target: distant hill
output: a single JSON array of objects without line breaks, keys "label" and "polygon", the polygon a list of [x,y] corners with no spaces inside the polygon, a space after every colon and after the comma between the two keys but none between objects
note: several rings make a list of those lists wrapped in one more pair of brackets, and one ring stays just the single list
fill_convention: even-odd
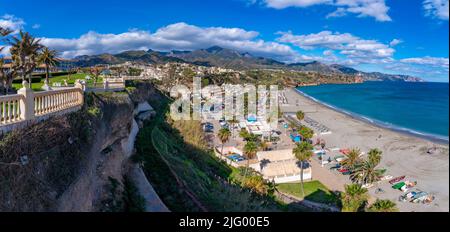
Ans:
[{"label": "distant hill", "polygon": [[269,58],[253,56],[249,53],[243,53],[233,50],[224,48],[217,46],[191,51],[180,51],[162,52],[150,50],[146,51],[126,51],[115,55],[109,54],[104,54],[88,56],[80,56],[73,59],[75,65],[83,67],[91,66],[101,64],[119,64],[128,61],[145,64],[163,64],[169,62],[191,63],[192,64],[206,66],[214,66],[238,70],[261,69],[279,69],[309,72],[316,72],[320,74],[333,75],[333,74],[340,75],[358,76],[365,81],[394,81],[423,82],[421,78],[405,75],[398,75],[386,74],[378,72],[363,72],[350,67],[337,64],[328,65],[317,61],[302,63],[294,63],[288,64]]},{"label": "distant hill", "polygon": [[338,70],[330,66],[323,63],[317,61],[313,61],[313,62],[302,63],[298,63],[288,64],[287,66],[291,69],[297,70],[300,71],[304,71],[317,72],[326,74],[330,74],[337,73],[341,74],[342,73]]},{"label": "distant hill", "polygon": [[189,52],[172,51],[166,56],[178,58],[190,63],[203,65],[208,66],[217,66],[226,68],[239,69],[249,69],[282,67],[286,64],[272,59],[261,57],[255,57],[248,53],[240,53],[236,51],[219,47],[215,46],[207,49],[196,50]]},{"label": "distant hill", "polygon": [[173,57],[168,56],[163,53],[150,50],[148,51],[144,51],[126,51],[115,55],[107,54],[96,55],[88,56],[80,56],[73,59],[73,62],[78,66],[85,67],[97,65],[102,64],[119,64],[128,61],[139,63],[150,64],[163,64],[169,62],[184,62],[183,60]]}]

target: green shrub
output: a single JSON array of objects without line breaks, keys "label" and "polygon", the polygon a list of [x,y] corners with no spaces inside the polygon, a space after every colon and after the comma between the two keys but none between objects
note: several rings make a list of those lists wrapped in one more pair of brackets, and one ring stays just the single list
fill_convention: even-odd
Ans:
[{"label": "green shrub", "polygon": [[91,116],[95,118],[101,118],[102,114],[102,112],[100,108],[93,106],[91,107],[90,107],[87,109],[87,113]]}]

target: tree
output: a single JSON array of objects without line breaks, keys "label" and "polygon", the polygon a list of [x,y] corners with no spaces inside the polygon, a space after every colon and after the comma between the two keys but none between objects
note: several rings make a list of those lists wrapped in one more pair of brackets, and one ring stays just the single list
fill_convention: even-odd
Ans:
[{"label": "tree", "polygon": [[375,166],[379,164],[381,160],[382,156],[382,151],[379,151],[381,150],[374,148],[376,149],[371,149],[368,153],[368,160],[374,164],[375,164]]},{"label": "tree", "polygon": [[313,146],[307,142],[303,141],[304,142],[299,143],[292,151],[295,156],[300,163],[300,167],[301,171],[300,175],[301,183],[302,196],[304,197],[305,196],[304,191],[304,184],[303,175],[305,162],[309,161],[313,154]]},{"label": "tree", "polygon": [[382,157],[381,154],[383,153],[377,149],[371,149],[368,153],[367,159],[354,166],[354,171],[350,176],[352,181],[363,185],[366,184],[371,184],[380,180],[384,174],[386,170],[384,169],[377,169]]},{"label": "tree", "polygon": [[[8,79],[8,75],[5,71],[4,68],[5,62],[3,57],[0,57],[0,90],[4,90],[2,89],[5,88],[7,94],[9,90],[9,86],[8,83],[9,83]],[[0,27],[0,38],[2,38],[2,39],[12,33],[12,30],[10,30],[7,28]],[[0,54],[5,48],[4,46],[0,46]]]},{"label": "tree", "polygon": [[342,205],[342,212],[357,212],[363,209],[365,206],[367,202],[369,195],[368,197],[367,189],[361,187],[363,186],[356,184],[352,184],[350,185],[346,185],[345,187],[345,191],[346,192],[342,193],[341,199]]},{"label": "tree", "polygon": [[298,133],[302,136],[302,138],[307,140],[312,138],[314,135],[314,131],[311,129],[303,125],[298,129]]},{"label": "tree", "polygon": [[234,115],[233,118],[234,119],[228,120],[228,122],[231,126],[231,130],[234,137],[234,135],[235,125],[239,123],[239,122]]},{"label": "tree", "polygon": [[223,156],[223,154],[224,144],[228,141],[231,134],[231,133],[228,128],[223,128],[219,130],[218,136],[222,144],[221,152],[221,156]]},{"label": "tree", "polygon": [[36,39],[27,32],[20,31],[19,36],[12,36],[8,41],[11,46],[10,51],[12,56],[13,64],[13,69],[17,71],[24,81],[29,74],[29,84],[31,88],[31,74],[36,67],[38,62],[39,51],[42,49],[42,45],[40,43],[40,39]]},{"label": "tree", "polygon": [[[196,74],[190,67],[186,67],[185,69],[184,67],[182,74],[184,78],[188,81],[192,81],[193,79],[196,75]],[[203,84],[202,86],[204,86]]]},{"label": "tree", "polygon": [[396,202],[394,202],[390,200],[383,200],[377,199],[375,203],[374,203],[369,207],[367,211],[370,212],[397,212],[399,211],[395,203]]},{"label": "tree", "polygon": [[386,171],[385,169],[377,169],[377,164],[370,161],[371,160],[366,160],[361,164],[355,167],[354,171],[350,176],[351,180],[356,183],[358,183],[362,185],[367,184],[371,184],[380,180]]},{"label": "tree", "polygon": [[39,62],[44,64],[45,65],[46,75],[44,88],[49,89],[49,85],[50,67],[55,67],[58,63],[58,61],[56,57],[57,55],[57,51],[55,50],[51,50],[47,47],[44,47],[39,57]]},{"label": "tree", "polygon": [[262,151],[267,151],[267,150],[269,147],[268,143],[264,141],[259,144]]},{"label": "tree", "polygon": [[297,113],[296,111],[296,116],[299,121],[305,120],[304,119],[305,115],[303,111],[298,111]]},{"label": "tree", "polygon": [[245,129],[243,127],[239,133],[239,136],[245,140],[247,139],[250,133]]},{"label": "tree", "polygon": [[269,189],[267,184],[262,176],[255,172],[251,172],[249,176],[243,180],[243,186],[252,190],[259,194],[264,195],[268,194]]},{"label": "tree", "polygon": [[349,170],[352,170],[361,163],[361,159],[360,157],[361,153],[360,149],[356,148],[354,148],[350,150],[350,151],[347,155],[346,154],[347,158],[341,162],[342,166]]},{"label": "tree", "polygon": [[95,88],[99,77],[102,71],[102,68],[100,67],[91,67],[89,71],[89,72],[92,76],[94,80],[93,85],[94,89]]},{"label": "tree", "polygon": [[250,159],[254,159],[256,156],[257,150],[258,152],[258,147],[256,143],[252,141],[249,141],[245,144],[244,149],[244,155],[247,160],[246,169],[245,176],[244,174],[244,179],[246,178],[249,167],[250,162]]},{"label": "tree", "polygon": [[114,67],[111,67],[111,71],[115,72],[113,73],[116,74],[118,78],[121,78],[122,76],[122,74],[126,73],[126,69],[122,66],[118,66]]},{"label": "tree", "polygon": [[3,89],[5,85],[6,87],[6,74],[3,67],[4,67],[4,59],[2,58],[0,58],[0,92],[1,90],[0,95],[2,91],[3,93]]}]

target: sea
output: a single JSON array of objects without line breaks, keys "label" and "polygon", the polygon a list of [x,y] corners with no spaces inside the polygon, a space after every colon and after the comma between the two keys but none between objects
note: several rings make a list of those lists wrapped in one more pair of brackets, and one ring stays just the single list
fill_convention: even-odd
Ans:
[{"label": "sea", "polygon": [[333,109],[379,126],[433,140],[443,141],[448,143],[449,139],[449,83],[419,82],[367,82],[360,84],[332,84],[313,86],[298,87],[297,90],[302,94]]}]

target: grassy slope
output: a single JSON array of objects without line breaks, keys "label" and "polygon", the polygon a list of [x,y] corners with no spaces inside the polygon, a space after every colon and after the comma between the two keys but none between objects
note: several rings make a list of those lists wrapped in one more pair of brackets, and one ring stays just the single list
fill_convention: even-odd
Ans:
[{"label": "grassy slope", "polygon": [[258,195],[238,186],[227,183],[236,171],[232,168],[221,162],[209,151],[199,149],[185,142],[180,133],[165,122],[164,113],[167,109],[168,99],[164,101],[150,102],[156,109],[161,109],[155,119],[148,123],[139,133],[136,143],[137,153],[136,159],[144,164],[144,171],[160,197],[172,211],[201,211],[201,207],[192,200],[191,194],[209,211],[268,211],[295,210],[277,202],[271,197]]},{"label": "grassy slope", "polygon": [[[337,204],[338,198],[328,189],[321,182],[317,181],[313,181],[304,183],[305,199],[310,200],[316,202],[331,204]],[[278,190],[285,193],[301,198],[303,198],[300,187],[300,183],[287,183],[278,185]]]},{"label": "grassy slope", "polygon": [[[85,76],[90,74],[81,73],[77,73],[77,74],[68,75],[63,76],[59,76],[50,78],[50,86],[54,85],[52,84],[58,82],[64,85],[64,80],[67,80],[68,85],[73,85],[77,79],[79,79],[84,80]],[[42,91],[42,89],[41,89],[44,84],[45,78],[42,78],[40,83],[32,83],[32,89],[35,91]],[[13,83],[13,88],[17,90],[21,88],[23,84],[19,83]],[[104,79],[100,78],[99,77],[98,83],[102,83]],[[87,83],[89,84],[93,84],[93,80],[92,79]]]}]

